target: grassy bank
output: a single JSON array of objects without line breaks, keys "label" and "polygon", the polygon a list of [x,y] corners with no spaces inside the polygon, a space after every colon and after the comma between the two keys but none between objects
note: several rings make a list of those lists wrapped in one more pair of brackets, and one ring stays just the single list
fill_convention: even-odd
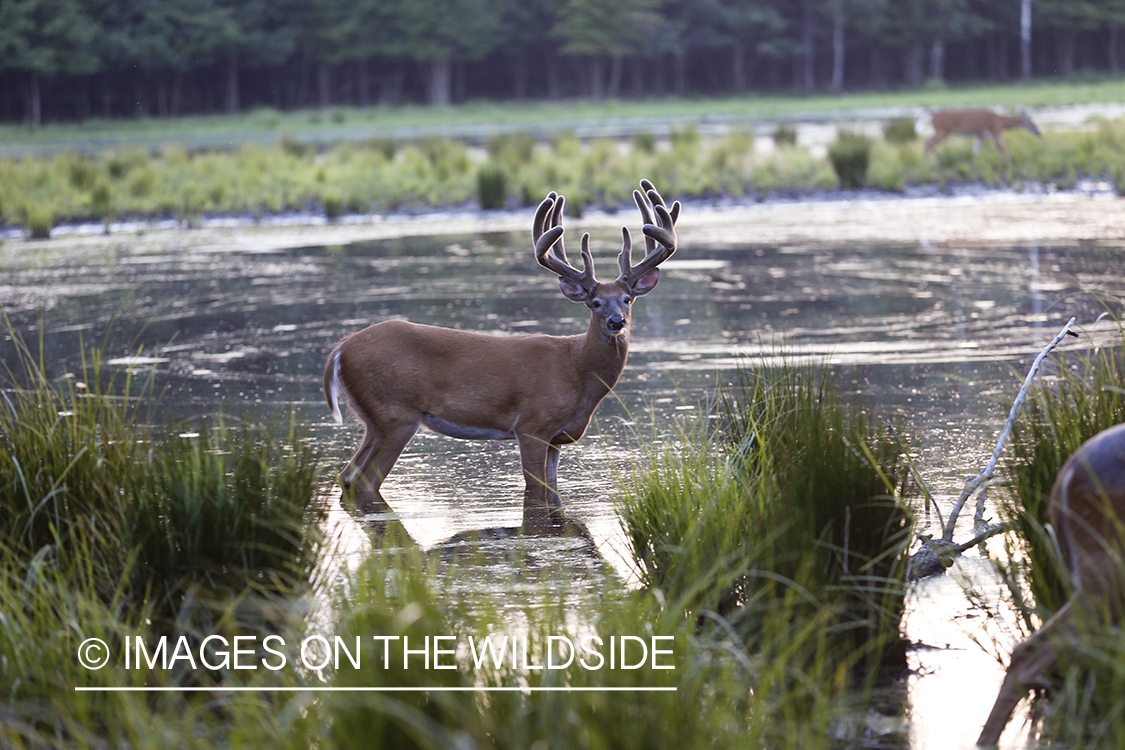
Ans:
[{"label": "grassy bank", "polygon": [[[25,229],[32,236],[46,236],[57,223],[80,221],[110,222],[120,218],[174,218],[188,224],[204,215],[264,216],[289,212],[317,212],[329,217],[463,206],[496,208],[534,205],[549,189],[564,192],[573,211],[592,205],[613,210],[626,204],[638,173],[685,198],[753,198],[864,186],[894,192],[912,185],[974,183],[1021,186],[1031,182],[1070,188],[1081,176],[1108,180],[1120,191],[1125,182],[1125,123],[1101,120],[1088,132],[1047,132],[1040,141],[1021,131],[1005,134],[1014,168],[988,143],[974,159],[969,139],[953,139],[940,147],[941,159],[925,155],[920,139],[900,129],[857,140],[842,130],[837,146],[863,150],[844,168],[838,159],[815,156],[781,123],[769,137],[754,133],[754,123],[829,108],[836,119],[863,108],[963,104],[1040,104],[1111,100],[1124,83],[1075,86],[974,89],[803,99],[651,102],[526,106],[466,105],[441,112],[419,109],[254,114],[173,122],[90,124],[87,130],[48,129],[53,135],[8,130],[0,138],[34,151],[36,140],[53,138],[63,148],[52,156],[0,158],[0,223]],[[587,123],[608,123],[621,130],[618,137],[580,138],[574,134]],[[704,137],[699,127],[716,119],[727,123],[725,135]],[[105,143],[89,152],[80,144],[95,142],[104,127]]]},{"label": "grassy bank", "polygon": [[234,115],[108,120],[94,118],[80,123],[50,124],[37,128],[21,125],[0,125],[0,148],[107,150],[133,145],[149,149],[171,143],[223,149],[253,141],[270,145],[287,133],[320,143],[375,137],[415,137],[422,135],[470,136],[487,140],[489,133],[520,131],[552,136],[596,125],[649,126],[660,123],[682,126],[715,122],[768,123],[807,119],[849,119],[868,110],[909,110],[945,107],[1036,108],[1125,102],[1125,79],[1088,79],[1080,81],[1013,82],[1005,85],[972,85],[878,92],[870,91],[831,95],[794,96],[753,93],[737,97],[685,99],[671,97],[641,100],[502,102],[477,101],[446,107],[413,106],[344,107],[286,112],[262,107]]}]

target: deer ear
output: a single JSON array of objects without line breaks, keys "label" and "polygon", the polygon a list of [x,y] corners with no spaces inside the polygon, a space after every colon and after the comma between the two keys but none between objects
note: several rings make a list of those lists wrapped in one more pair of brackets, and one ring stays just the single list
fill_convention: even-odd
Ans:
[{"label": "deer ear", "polygon": [[631,290],[634,296],[642,296],[652,291],[656,286],[659,280],[659,268],[654,268],[644,274],[633,283]]},{"label": "deer ear", "polygon": [[564,296],[571,301],[577,303],[585,303],[589,301],[590,297],[589,293],[582,285],[571,279],[559,277],[559,286]]}]

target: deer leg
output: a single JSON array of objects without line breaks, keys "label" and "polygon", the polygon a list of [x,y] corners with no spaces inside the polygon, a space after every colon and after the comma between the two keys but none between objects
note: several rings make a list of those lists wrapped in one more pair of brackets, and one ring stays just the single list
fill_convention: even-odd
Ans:
[{"label": "deer leg", "polygon": [[367,424],[364,439],[360,447],[349,462],[339,474],[339,480],[344,489],[349,488],[357,477],[362,473],[361,467],[365,467],[370,461],[378,435],[377,431],[372,425]]},{"label": "deer leg", "polygon": [[924,152],[927,153],[933,152],[937,145],[946,139],[949,134],[936,134],[926,141]]},{"label": "deer leg", "polygon": [[993,707],[977,741],[978,746],[992,746],[996,745],[1016,706],[1032,687],[1038,685],[1055,669],[1057,662],[1056,650],[1059,646],[1059,634],[1067,630],[1071,603],[1069,602],[1036,632],[1015,647],[1011,655],[1008,669]]},{"label": "deer leg", "polygon": [[990,133],[988,134],[991,140],[1002,154],[1011,168],[1014,170],[1015,168],[1013,161],[1003,145],[999,137]]},{"label": "deer leg", "polygon": [[[525,477],[524,504],[542,507],[561,507],[561,502],[549,475],[549,464],[553,463],[556,472],[558,449],[545,440],[528,435],[520,435],[518,439],[521,457],[521,462]],[[548,460],[552,450],[555,455],[553,462]]]},{"label": "deer leg", "polygon": [[548,487],[553,494],[553,498],[549,496],[548,500],[555,499],[555,506],[561,506],[561,500],[558,492],[557,481],[558,466],[561,454],[558,446],[553,444],[548,446],[546,460],[546,472],[545,477]]},{"label": "deer leg", "polygon": [[356,507],[362,511],[385,510],[389,508],[379,492],[379,488],[416,431],[420,423],[398,424],[391,429],[381,428],[369,423],[363,444],[352,460],[343,482],[346,490],[354,488],[356,492]]}]

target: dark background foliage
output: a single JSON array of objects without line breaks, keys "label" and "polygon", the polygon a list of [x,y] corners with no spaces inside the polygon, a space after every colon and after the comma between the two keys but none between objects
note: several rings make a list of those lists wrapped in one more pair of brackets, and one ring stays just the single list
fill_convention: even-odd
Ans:
[{"label": "dark background foliage", "polygon": [[247,0],[0,0],[0,122],[74,121],[93,117],[170,116],[272,107],[280,111],[313,106],[423,103],[438,105],[477,99],[503,100],[718,95],[750,92],[806,92],[896,88],[959,82],[1072,77],[1119,72],[1124,60],[1125,0],[915,0]]}]

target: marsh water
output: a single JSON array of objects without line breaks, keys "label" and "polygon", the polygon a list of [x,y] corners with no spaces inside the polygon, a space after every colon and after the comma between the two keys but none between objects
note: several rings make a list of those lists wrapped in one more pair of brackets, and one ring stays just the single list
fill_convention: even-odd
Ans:
[{"label": "marsh water", "polygon": [[[1089,335],[1065,346],[1082,347],[1101,336],[1099,295],[1113,298],[1125,289],[1121,247],[1113,244],[1021,245],[758,245],[734,228],[682,234],[680,252],[663,266],[659,287],[636,305],[629,363],[613,397],[602,403],[592,429],[580,443],[563,449],[559,483],[568,515],[583,522],[600,557],[624,580],[633,578],[611,498],[640,441],[672,440],[674,419],[699,407],[739,366],[775,355],[779,346],[838,365],[850,392],[868,399],[881,413],[901,415],[914,435],[920,468],[946,511],[967,477],[983,467],[1029,362],[1072,315]],[[589,313],[560,296],[554,275],[535,265],[526,232],[396,238],[345,245],[246,249],[218,245],[155,250],[128,234],[91,248],[55,241],[40,253],[34,243],[2,252],[0,302],[26,340],[42,339],[51,376],[81,372],[80,345],[105,345],[109,367],[155,366],[168,408],[183,417],[217,411],[283,414],[296,407],[333,463],[345,463],[361,437],[358,426],[332,423],[321,395],[324,357],[342,335],[391,317],[500,335],[582,333]],[[961,592],[967,580],[993,600],[999,591],[980,559],[968,552],[953,574],[921,584],[912,593],[907,635],[915,641],[907,725],[888,728],[918,748],[971,746],[994,697],[1003,666],[977,643],[984,620]],[[523,481],[513,442],[461,442],[421,431],[411,442],[382,490],[404,530],[427,549],[472,530],[519,527]],[[326,478],[324,491],[339,555],[362,555],[368,530],[339,506],[339,493]],[[531,545],[544,564],[589,567],[589,543],[546,537]],[[610,276],[621,239],[617,230],[592,229],[594,257],[603,275]],[[1004,738],[1013,748],[1023,745],[1019,716]],[[503,586],[504,576],[485,576],[480,586]],[[936,520],[919,507],[921,521],[933,527]],[[995,645],[1003,656],[1011,642]]]}]

